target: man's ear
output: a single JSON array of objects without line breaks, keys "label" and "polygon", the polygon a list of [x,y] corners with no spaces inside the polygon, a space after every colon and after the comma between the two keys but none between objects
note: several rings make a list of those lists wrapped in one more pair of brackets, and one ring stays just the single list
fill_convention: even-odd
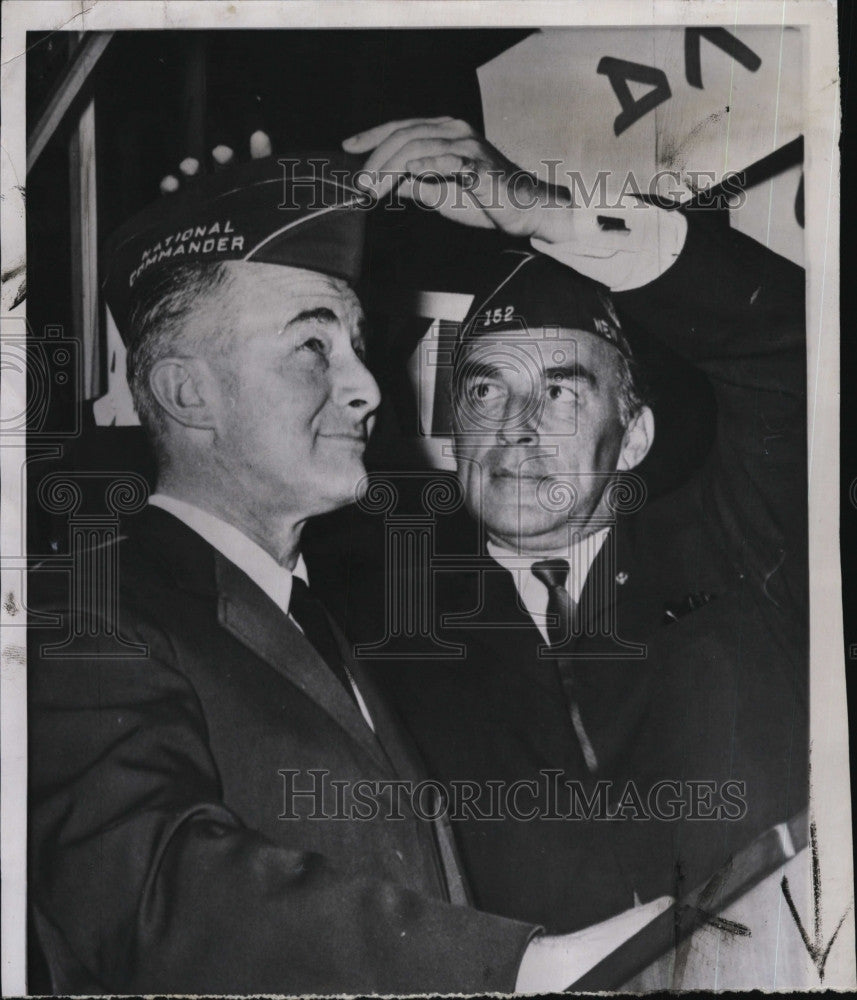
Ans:
[{"label": "man's ear", "polygon": [[214,426],[214,415],[212,406],[217,391],[213,375],[205,361],[198,358],[177,358],[169,357],[160,359],[153,364],[149,376],[149,386],[159,405],[175,420],[182,425],[199,429],[206,429]]},{"label": "man's ear", "polygon": [[649,406],[643,406],[632,418],[625,430],[621,451],[617,464],[617,470],[627,471],[633,469],[641,463],[648,453],[654,440],[655,427],[653,414]]}]

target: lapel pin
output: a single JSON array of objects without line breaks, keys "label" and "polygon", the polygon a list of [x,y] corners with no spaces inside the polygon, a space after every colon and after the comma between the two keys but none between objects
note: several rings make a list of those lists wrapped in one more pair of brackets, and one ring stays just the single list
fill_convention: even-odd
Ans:
[{"label": "lapel pin", "polygon": [[615,579],[616,583],[620,585],[624,585],[628,579],[628,573],[624,571],[620,571],[616,574]]}]

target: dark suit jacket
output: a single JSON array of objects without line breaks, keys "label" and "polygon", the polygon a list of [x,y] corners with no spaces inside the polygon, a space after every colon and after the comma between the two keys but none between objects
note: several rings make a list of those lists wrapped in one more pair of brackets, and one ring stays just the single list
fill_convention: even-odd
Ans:
[{"label": "dark suit jacket", "polygon": [[[381,992],[510,990],[532,928],[449,903],[452,864],[444,867],[431,824],[416,818],[403,797],[401,820],[316,818],[311,813],[349,812],[354,781],[420,780],[421,768],[359,663],[351,666],[377,726],[375,737],[356,706],[311,645],[254,582],[173,516],[150,507],[130,522],[128,533],[111,551],[119,582],[118,642],[112,627],[109,590],[76,591],[71,604],[79,638],[59,651],[43,648],[62,640],[62,628],[33,628],[30,639],[30,901],[56,992]],[[70,609],[67,574],[31,573],[30,607],[65,614]],[[346,790],[340,804],[329,786],[323,807],[311,796],[286,801],[283,771],[297,771],[294,788],[310,788],[310,769],[323,769]]]},{"label": "dark suit jacket", "polygon": [[[690,482],[618,518],[586,581],[572,660],[551,659],[532,620],[520,604],[511,575],[490,559],[482,569],[443,572],[443,555],[484,552],[484,537],[445,539],[439,528],[435,540],[433,625],[437,639],[464,646],[464,658],[421,659],[416,641],[413,655],[372,664],[424,755],[432,775],[442,780],[515,781],[554,767],[592,793],[598,780],[609,781],[615,806],[633,779],[644,808],[625,798],[627,822],[461,819],[453,824],[479,907],[539,923],[556,932],[576,929],[642,899],[694,889],[756,835],[800,812],[807,797],[808,726],[806,454],[803,271],[738,233],[692,217],[685,251],[667,273],[646,288],[615,296],[622,315],[693,363],[711,381],[717,404],[717,432],[710,454]],[[685,819],[648,819],[647,793],[660,780],[677,781],[685,801]],[[598,759],[598,771],[590,774],[571,722],[562,676],[566,677]],[[354,593],[348,628],[368,640],[384,634]],[[724,803],[719,792],[727,780],[744,783],[726,791],[747,806]],[[658,801],[662,813],[675,793],[669,786]],[[726,805],[719,821],[698,818]],[[715,782],[714,795],[690,782]],[[628,643],[639,646],[644,655],[632,656]]]}]

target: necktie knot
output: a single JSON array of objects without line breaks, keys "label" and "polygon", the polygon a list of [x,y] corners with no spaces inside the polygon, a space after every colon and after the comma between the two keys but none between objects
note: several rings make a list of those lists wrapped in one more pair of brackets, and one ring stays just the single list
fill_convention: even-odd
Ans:
[{"label": "necktie knot", "polygon": [[567,560],[560,558],[552,558],[535,562],[531,568],[533,575],[551,591],[561,588],[565,589],[571,569]]},{"label": "necktie knot", "polygon": [[566,645],[572,637],[576,606],[566,587],[571,569],[567,560],[560,558],[551,558],[534,563],[531,568],[533,575],[548,589],[547,618],[547,628],[550,645],[554,647],[561,647]]}]

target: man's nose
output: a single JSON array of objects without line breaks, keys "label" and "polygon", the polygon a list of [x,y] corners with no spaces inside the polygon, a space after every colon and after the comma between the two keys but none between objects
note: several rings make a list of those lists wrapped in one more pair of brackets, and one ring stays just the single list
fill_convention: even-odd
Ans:
[{"label": "man's nose", "polygon": [[376,381],[368,369],[355,353],[350,360],[344,363],[339,382],[339,389],[338,396],[341,403],[364,416],[374,411],[379,406],[381,399],[380,390]]},{"label": "man's nose", "polygon": [[539,444],[539,416],[534,410],[532,398],[517,399],[510,397],[501,423],[497,433],[498,442],[504,445],[535,446]]}]

